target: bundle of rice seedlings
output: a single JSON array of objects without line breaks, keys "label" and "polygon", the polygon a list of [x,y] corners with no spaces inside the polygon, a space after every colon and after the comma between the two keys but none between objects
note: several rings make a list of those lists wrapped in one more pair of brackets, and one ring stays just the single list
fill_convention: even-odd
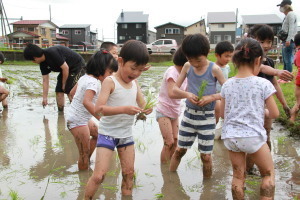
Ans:
[{"label": "bundle of rice seedlings", "polygon": [[[155,96],[150,90],[150,88],[147,92],[146,99],[146,104],[144,108],[144,110],[146,110],[154,107],[157,103],[156,97]],[[141,112],[137,115],[136,120],[135,124],[138,120],[140,120],[146,121],[147,118],[145,113]]]},{"label": "bundle of rice seedlings", "polygon": [[198,100],[200,100],[203,96],[204,92],[206,89],[208,82],[209,81],[203,80],[200,86],[199,85],[198,96]]}]

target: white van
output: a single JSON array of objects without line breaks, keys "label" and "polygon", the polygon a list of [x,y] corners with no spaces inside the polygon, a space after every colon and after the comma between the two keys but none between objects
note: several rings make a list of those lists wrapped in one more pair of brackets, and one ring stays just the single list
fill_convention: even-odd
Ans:
[{"label": "white van", "polygon": [[156,53],[169,53],[174,54],[178,47],[177,44],[176,40],[172,39],[160,39],[158,40],[157,40],[152,43],[147,45],[147,47],[149,54]]}]

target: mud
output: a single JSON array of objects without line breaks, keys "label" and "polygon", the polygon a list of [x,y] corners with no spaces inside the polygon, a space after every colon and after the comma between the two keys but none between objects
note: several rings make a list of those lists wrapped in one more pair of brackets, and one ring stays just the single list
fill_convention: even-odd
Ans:
[{"label": "mud", "polygon": [[[57,73],[51,73],[49,100],[50,105],[43,110],[41,94],[42,90],[41,77],[38,66],[1,66],[3,75],[13,80],[12,84],[6,86],[10,90],[9,105],[8,110],[3,110],[0,117],[0,199],[11,199],[9,194],[12,190],[23,199],[41,199],[44,195],[44,199],[83,199],[85,185],[93,170],[93,162],[89,170],[79,172],[77,164],[78,153],[76,144],[72,135],[66,127],[64,115],[58,113],[55,101],[54,91]],[[154,112],[147,116],[146,122],[138,121],[134,127],[135,148],[136,152],[135,171],[135,178],[132,199],[181,199],[232,199],[231,190],[232,169],[226,149],[221,141],[216,141],[212,157],[213,163],[212,179],[203,179],[201,159],[195,143],[182,159],[177,172],[169,172],[168,165],[160,165],[160,153],[163,146],[163,142]],[[271,132],[272,153],[275,165],[275,199],[282,200],[300,198],[300,142],[293,138],[289,138],[286,129],[275,123]],[[109,170],[95,197],[99,199],[124,199],[121,195],[122,176],[118,158],[115,153]],[[142,89],[147,90],[151,85],[151,90],[157,94],[166,67],[153,67],[139,78]],[[247,176],[245,187],[245,193],[246,199],[259,199],[261,176]]]}]

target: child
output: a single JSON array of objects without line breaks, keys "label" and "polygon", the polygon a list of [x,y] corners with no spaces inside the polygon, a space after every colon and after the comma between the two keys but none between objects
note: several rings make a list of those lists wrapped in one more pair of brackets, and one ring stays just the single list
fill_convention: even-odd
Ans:
[{"label": "child", "polygon": [[[262,183],[260,189],[260,193],[261,199],[273,199],[275,190],[274,175],[274,167],[271,154],[268,146],[266,143],[267,138],[266,131],[263,126],[264,124],[264,114],[271,118],[276,118],[279,114],[277,106],[272,96],[276,91],[273,85],[265,79],[256,76],[259,72],[261,63],[264,55],[263,50],[259,42],[250,38],[242,40],[237,46],[233,56],[232,60],[237,70],[236,76],[226,81],[222,87],[221,96],[221,117],[224,117],[224,123],[222,133],[222,137],[225,146],[229,151],[229,155],[233,168],[232,191],[233,199],[244,199],[244,187],[246,167],[245,163],[246,159],[246,154],[251,154],[253,160],[260,170],[262,178]],[[265,104],[267,109],[265,110]]]},{"label": "child", "polygon": [[[4,84],[7,80],[7,78],[3,78],[2,76],[2,72],[0,68],[0,102],[2,102],[2,105],[4,109],[8,108],[8,106],[7,99],[6,99],[9,93],[9,91],[4,88]],[[0,52],[0,64],[3,64],[5,60],[4,56],[2,52]]]},{"label": "child", "polygon": [[[221,41],[223,42],[219,42],[216,46],[215,49],[216,65],[218,65],[219,66],[222,72],[225,79],[226,80],[227,80],[230,72],[230,67],[228,64],[231,60],[234,48],[232,44],[230,42],[226,41]],[[220,100],[217,100],[216,103],[215,108],[215,112],[216,124],[218,123],[220,115]],[[216,89],[217,89],[217,93],[220,93],[221,91],[221,87],[222,87],[219,82],[217,82]]]},{"label": "child", "polygon": [[295,90],[296,103],[293,107],[291,111],[291,114],[290,121],[293,122],[296,120],[297,115],[300,108],[300,34],[296,34],[294,40],[296,48],[296,52],[295,56],[294,63],[297,67],[298,68],[298,72],[296,78],[295,85],[296,83]]},{"label": "child", "polygon": [[103,49],[101,48],[108,50],[109,52],[109,54],[110,52],[117,61],[118,57],[118,48],[116,44],[112,42],[104,42],[102,43],[100,48]]},{"label": "child", "polygon": [[87,184],[85,191],[85,199],[92,199],[102,181],[103,182],[105,175],[108,170],[110,161],[112,157],[114,149],[117,147],[117,149],[120,160],[123,176],[121,189],[123,195],[132,195],[134,171],[134,159],[135,155],[134,148],[134,141],[132,135],[132,127],[134,120],[134,116],[140,112],[147,114],[151,113],[152,109],[143,110],[146,103],[143,98],[143,95],[136,79],[140,76],[142,72],[146,70],[146,65],[149,59],[149,55],[145,44],[140,41],[132,40],[128,40],[124,45],[121,50],[118,60],[119,64],[119,69],[114,75],[106,78],[103,82],[101,90],[95,108],[96,113],[101,115],[99,126],[95,166],[94,171]]},{"label": "child", "polygon": [[[212,62],[208,61],[207,58],[210,48],[208,40],[204,35],[198,34],[186,36],[182,44],[182,49],[188,61],[184,66],[174,86],[173,91],[174,95],[173,98],[186,98],[186,106],[183,119],[182,119],[179,131],[178,146],[171,159],[170,167],[170,171],[176,171],[180,163],[181,159],[189,148],[193,145],[195,139],[198,138],[198,149],[201,154],[201,159],[203,163],[203,178],[209,178],[212,174],[212,164],[211,153],[213,149],[215,124],[214,111],[215,100],[220,98],[219,94],[216,94],[216,80],[223,84],[225,79],[219,67]],[[199,100],[198,95],[198,91],[200,86],[204,81],[208,82],[204,95],[206,95]],[[187,91],[179,89],[184,81],[187,77]]]},{"label": "child", "polygon": [[89,160],[96,146],[98,132],[97,130],[97,126],[90,117],[94,116],[98,119],[100,117],[95,115],[95,102],[97,97],[100,90],[100,84],[98,80],[103,81],[105,77],[110,75],[118,69],[117,62],[110,53],[106,50],[100,50],[91,57],[87,64],[87,70],[86,74],[79,79],[77,89],[74,97],[69,108],[67,110],[66,118],[67,122],[67,126],[73,135],[77,145],[79,153],[78,166],[79,170],[83,170],[88,169],[89,165]]},{"label": "child", "polygon": [[[164,144],[161,153],[161,163],[165,163],[169,162],[177,146],[177,139],[179,119],[178,119],[181,112],[180,107],[181,99],[171,99],[173,94],[172,89],[175,84],[184,64],[188,61],[187,60],[182,51],[180,46],[175,53],[173,59],[174,66],[169,67],[164,74],[164,76],[161,87],[158,99],[158,102],[156,110],[156,118],[159,124],[160,129],[163,139]],[[187,80],[186,82],[186,78],[181,86],[181,90],[186,90]]]}]

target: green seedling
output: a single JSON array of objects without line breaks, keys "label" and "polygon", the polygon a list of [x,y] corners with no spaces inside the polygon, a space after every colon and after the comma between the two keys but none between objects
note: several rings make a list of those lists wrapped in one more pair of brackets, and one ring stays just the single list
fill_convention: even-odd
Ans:
[{"label": "green seedling", "polygon": [[[144,110],[146,110],[154,107],[157,103],[155,95],[149,90],[151,89],[149,89],[146,96],[146,104],[144,108]],[[146,117],[145,113],[142,112],[138,114],[136,118],[136,122],[135,123],[139,120],[141,120],[146,121]]]},{"label": "green seedling", "polygon": [[8,84],[13,84],[14,80],[13,79],[9,79],[5,82]]},{"label": "green seedling", "polygon": [[200,86],[199,85],[198,96],[199,101],[203,96],[204,92],[206,89],[208,82],[209,81],[203,80]]}]

